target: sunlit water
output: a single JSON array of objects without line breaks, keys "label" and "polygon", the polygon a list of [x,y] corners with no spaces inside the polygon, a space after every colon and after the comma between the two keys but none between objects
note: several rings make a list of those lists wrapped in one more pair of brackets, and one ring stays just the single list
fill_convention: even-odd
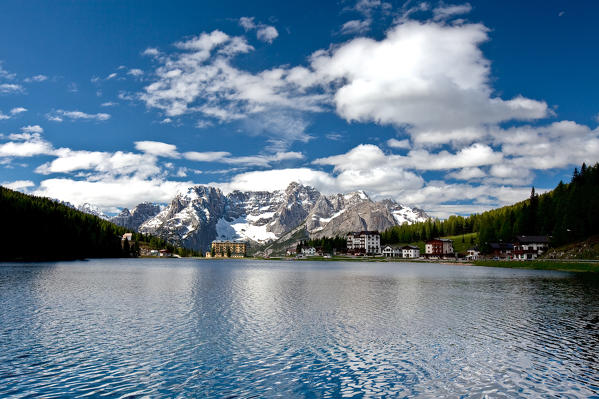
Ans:
[{"label": "sunlit water", "polygon": [[31,264],[0,264],[0,397],[311,397],[599,397],[599,279],[564,273],[407,263],[267,262],[232,260],[149,260],[135,259]]}]

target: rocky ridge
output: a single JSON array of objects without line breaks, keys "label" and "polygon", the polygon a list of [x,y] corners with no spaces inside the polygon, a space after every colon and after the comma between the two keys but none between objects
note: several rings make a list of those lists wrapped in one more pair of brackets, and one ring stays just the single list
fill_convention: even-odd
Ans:
[{"label": "rocky ridge", "polygon": [[[186,192],[178,194],[165,208],[139,225],[138,230],[143,233],[148,233],[160,236],[176,244],[195,249],[206,250],[214,239],[243,240],[260,245],[273,242],[281,238],[286,234],[303,226],[311,237],[332,236],[360,230],[377,230],[382,231],[392,226],[404,223],[412,223],[425,220],[429,217],[424,211],[400,205],[392,200],[374,201],[362,191],[345,194],[324,195],[313,188],[292,182],[286,189],[271,192],[263,191],[252,191],[248,192],[234,191],[226,195],[219,188],[204,186],[190,187]],[[121,220],[128,220],[128,214],[123,210]]]}]

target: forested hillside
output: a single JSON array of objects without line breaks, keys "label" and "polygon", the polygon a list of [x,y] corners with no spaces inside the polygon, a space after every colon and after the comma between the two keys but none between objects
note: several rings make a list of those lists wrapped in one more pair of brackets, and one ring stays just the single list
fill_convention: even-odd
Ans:
[{"label": "forested hillside", "polygon": [[381,239],[383,243],[415,242],[441,236],[459,235],[473,232],[478,233],[478,244],[484,251],[490,242],[509,241],[516,235],[551,235],[553,245],[561,245],[580,240],[599,232],[599,164],[589,167],[583,164],[580,171],[576,168],[570,183],[565,184],[561,181],[553,191],[540,195],[536,194],[533,188],[529,199],[513,205],[466,217],[453,216],[444,221],[436,220],[393,227],[382,233]]},{"label": "forested hillside", "polygon": [[[74,209],[47,198],[37,197],[10,190],[0,186],[0,220],[2,224],[0,231],[0,260],[49,260],[91,258],[124,257],[136,256],[139,250],[138,244],[130,247],[126,244],[124,249],[121,244],[121,236],[129,230],[95,216]],[[134,234],[133,238],[136,242],[145,241],[149,247],[157,249],[167,248],[172,252],[188,255],[187,250],[176,248],[159,238]]]}]

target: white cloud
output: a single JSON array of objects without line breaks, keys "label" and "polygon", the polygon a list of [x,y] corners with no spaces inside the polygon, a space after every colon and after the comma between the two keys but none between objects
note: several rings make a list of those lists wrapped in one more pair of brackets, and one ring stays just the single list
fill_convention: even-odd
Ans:
[{"label": "white cloud", "polygon": [[464,168],[457,171],[452,172],[446,175],[448,178],[452,178],[458,180],[464,180],[468,181],[481,178],[486,176],[486,173],[481,169],[477,167],[472,167],[470,168]]},{"label": "white cloud", "polygon": [[27,109],[23,107],[15,107],[10,110],[11,115],[16,115],[27,111]]},{"label": "white cloud", "polygon": [[34,82],[42,82],[48,79],[47,75],[39,74],[25,79],[25,82],[29,82],[27,83]]},{"label": "white cloud", "polygon": [[257,29],[256,34],[257,38],[262,41],[270,44],[271,43],[279,36],[279,34],[276,28],[272,26],[264,26]]},{"label": "white cloud", "polygon": [[106,80],[110,80],[117,77],[117,73],[113,73],[109,74],[106,78]]},{"label": "white cloud", "polygon": [[256,25],[254,21],[254,17],[241,17],[239,20],[239,24],[247,31],[251,30],[256,28]]},{"label": "white cloud", "polygon": [[182,182],[170,181],[158,178],[143,179],[136,176],[130,177],[122,176],[120,177],[108,177],[101,180],[93,181],[77,180],[66,178],[47,179],[41,182],[39,187],[33,194],[62,200],[78,205],[88,202],[98,206],[105,211],[112,210],[116,207],[126,207],[131,208],[144,201],[168,203],[179,192],[184,190],[192,184],[191,182]]},{"label": "white cloud", "polygon": [[175,145],[160,142],[152,141],[139,141],[135,142],[135,149],[143,152],[147,154],[164,157],[177,158],[180,156]]},{"label": "white cloud", "polygon": [[11,118],[11,116],[9,115],[3,114],[1,111],[0,113],[0,120],[6,120]]},{"label": "white cloud", "polygon": [[433,10],[433,19],[436,21],[445,20],[457,15],[461,15],[469,13],[472,9],[472,7],[469,3],[465,3],[460,5],[442,5],[434,9]]},{"label": "white cloud", "polygon": [[44,129],[41,126],[37,125],[26,125],[28,126],[23,126],[21,129],[22,132],[27,133],[43,133]]},{"label": "white cloud", "polygon": [[23,133],[21,134],[12,134],[8,136],[12,141],[0,144],[0,158],[5,157],[30,157],[40,155],[49,155],[54,154],[53,146],[49,142],[45,140],[37,133]]},{"label": "white cloud", "polygon": [[35,185],[32,180],[16,180],[18,181],[8,182],[4,182],[0,183],[0,186],[2,186],[9,189],[19,191],[26,191],[28,188],[36,186]]},{"label": "white cloud", "polygon": [[105,121],[110,119],[111,115],[106,113],[101,113],[91,114],[76,110],[72,111],[58,110],[53,112],[46,115],[48,120],[58,122],[62,122],[65,118],[73,120],[88,120]]},{"label": "white cloud", "polygon": [[330,85],[334,88],[334,101],[337,113],[348,121],[373,122],[405,128],[415,142],[426,142],[428,136],[435,135],[436,144],[458,141],[469,141],[484,136],[486,126],[509,120],[531,120],[546,117],[549,113],[546,103],[525,98],[520,95],[507,101],[495,96],[490,85],[490,63],[483,56],[478,46],[488,39],[487,28],[480,24],[466,24],[451,26],[440,23],[407,21],[391,29],[383,40],[379,41],[365,38],[357,38],[331,50],[315,52],[311,58],[311,67],[316,78],[311,84]]},{"label": "white cloud", "polygon": [[19,93],[24,91],[23,87],[22,86],[18,84],[8,83],[3,83],[1,84],[0,85],[0,94]]},{"label": "white cloud", "polygon": [[212,120],[223,122],[242,121],[251,134],[263,134],[273,137],[273,140],[288,144],[296,140],[305,141],[311,137],[304,132],[308,124],[300,112],[313,112],[322,110],[320,104],[326,96],[319,94],[306,94],[297,84],[287,80],[297,78],[300,71],[275,68],[254,74],[238,69],[230,64],[232,57],[240,53],[245,53],[254,49],[241,37],[231,37],[220,31],[214,31],[174,44],[183,51],[161,59],[161,65],[156,71],[157,80],[145,87],[145,92],[139,96],[147,106],[163,110],[168,118],[190,113],[199,114],[204,124]]},{"label": "white cloud", "polygon": [[248,166],[268,166],[272,163],[280,162],[288,160],[299,160],[304,158],[303,154],[296,152],[280,152],[270,155],[238,156],[234,157],[228,152],[195,152],[191,151],[183,154],[183,157],[188,160],[200,162],[216,162],[230,164],[238,164]]},{"label": "white cloud", "polygon": [[147,56],[155,57],[160,55],[160,51],[156,48],[150,48],[152,47],[145,49],[142,53],[142,55]]},{"label": "white cloud", "polygon": [[137,77],[141,76],[144,74],[143,70],[136,68],[131,68],[127,73],[132,76]]},{"label": "white cloud", "polygon": [[254,17],[241,17],[239,20],[239,25],[243,27],[246,32],[253,30],[256,30],[256,35],[257,39],[270,44],[279,36],[277,29],[273,26],[268,25],[260,23],[256,23]]},{"label": "white cloud", "polygon": [[71,173],[77,171],[91,171],[99,174],[99,176],[116,176],[133,175],[143,179],[152,176],[160,175],[161,170],[157,163],[156,157],[148,154],[142,154],[130,153],[119,151],[113,153],[107,152],[76,150],[66,148],[62,148],[55,151],[56,158],[50,162],[45,163],[36,168],[36,172],[45,175],[55,173]]},{"label": "white cloud", "polygon": [[408,139],[400,140],[394,139],[396,138],[392,138],[388,140],[387,141],[387,145],[392,148],[405,149],[410,149],[411,145]]},{"label": "white cloud", "polygon": [[209,183],[212,185],[219,187],[226,192],[230,192],[234,190],[249,191],[283,190],[293,181],[314,187],[333,187],[335,182],[327,173],[306,168],[298,168],[296,169],[280,169],[264,171],[256,171],[239,174],[233,177],[231,181],[227,183]]},{"label": "white cloud", "polygon": [[109,101],[110,102],[105,102],[100,105],[103,107],[110,107],[118,105],[119,104],[115,102],[111,102]]},{"label": "white cloud", "polygon": [[0,61],[0,78],[8,80],[12,80],[15,79],[16,75],[15,73],[8,72],[8,71],[4,69],[2,65],[2,61]]},{"label": "white cloud", "polygon": [[358,34],[367,32],[370,28],[372,21],[368,19],[364,20],[351,20],[344,23],[341,28],[340,33],[343,34]]},{"label": "white cloud", "polygon": [[421,170],[443,170],[473,167],[496,164],[503,160],[502,154],[494,151],[487,145],[475,143],[469,147],[463,148],[454,154],[444,150],[437,153],[431,153],[423,149],[413,150],[404,156],[391,154],[387,156],[377,145],[363,144],[356,147],[344,154],[317,159],[312,163],[320,165],[332,165],[336,171],[367,170],[374,167],[403,168]]},{"label": "white cloud", "polygon": [[191,151],[183,154],[184,158],[192,161],[203,162],[210,162],[219,161],[232,154],[228,152],[199,152]]}]

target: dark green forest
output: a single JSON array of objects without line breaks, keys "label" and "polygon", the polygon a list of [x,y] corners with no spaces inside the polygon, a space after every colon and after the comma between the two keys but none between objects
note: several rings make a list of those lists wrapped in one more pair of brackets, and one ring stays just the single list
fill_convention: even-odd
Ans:
[{"label": "dark green forest", "polygon": [[589,168],[584,163],[580,169],[575,169],[570,183],[560,182],[554,190],[538,195],[532,188],[530,199],[508,206],[466,217],[452,216],[445,220],[432,219],[426,222],[392,227],[381,234],[381,242],[385,244],[414,242],[439,237],[473,233],[478,233],[478,245],[483,251],[488,250],[488,243],[501,241],[508,242],[518,235],[550,235],[553,247],[578,241],[599,233],[599,162]]},{"label": "dark green forest", "polygon": [[139,252],[139,242],[144,241],[151,249],[168,249],[172,252],[187,255],[188,250],[176,248],[160,238],[138,234],[133,234],[134,245],[121,246],[121,236],[129,230],[95,216],[84,213],[49,199],[20,193],[0,186],[0,218],[2,225],[0,232],[0,260],[49,260],[95,258],[126,257],[137,256]]},{"label": "dark green forest", "polygon": [[297,253],[301,252],[301,248],[307,248],[312,247],[317,248],[329,253],[335,249],[339,251],[345,251],[346,249],[347,241],[345,237],[340,237],[326,237],[308,240],[302,241],[298,244],[296,249]]}]

